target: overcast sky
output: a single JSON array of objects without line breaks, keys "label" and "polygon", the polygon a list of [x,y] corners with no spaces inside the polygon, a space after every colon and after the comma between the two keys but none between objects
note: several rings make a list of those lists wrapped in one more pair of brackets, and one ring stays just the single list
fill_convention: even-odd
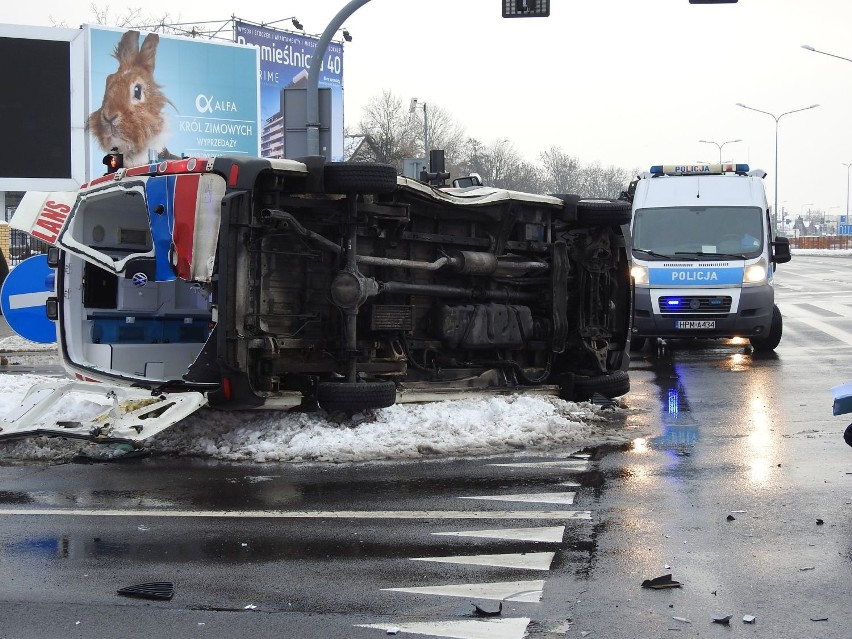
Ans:
[{"label": "overcast sky", "polygon": [[[652,164],[719,160],[719,147],[697,141],[743,140],[723,147],[723,158],[766,170],[769,199],[773,201],[776,122],[772,116],[737,107],[736,102],[777,115],[817,103],[818,108],[781,117],[779,124],[779,202],[794,217],[811,209],[838,215],[847,209],[849,170],[842,164],[852,162],[852,63],[801,49],[802,44],[852,59],[852,2],[848,0],[740,0],[738,4],[699,6],[684,0],[553,0],[550,18],[502,19],[501,0],[371,0],[344,22],[354,41],[345,44],[344,65],[345,124],[355,131],[366,103],[388,89],[407,103],[412,97],[447,110],[473,136],[487,143],[508,138],[528,161],[554,145],[584,161],[644,170]],[[260,24],[297,16],[308,34],[319,35],[347,0],[316,0],[310,3],[213,0],[182,7],[168,0],[145,0],[143,13],[157,19],[169,12],[175,22],[228,21],[232,16]],[[14,24],[75,26],[94,20],[90,3],[43,0],[29,3],[10,3],[0,21]]]}]

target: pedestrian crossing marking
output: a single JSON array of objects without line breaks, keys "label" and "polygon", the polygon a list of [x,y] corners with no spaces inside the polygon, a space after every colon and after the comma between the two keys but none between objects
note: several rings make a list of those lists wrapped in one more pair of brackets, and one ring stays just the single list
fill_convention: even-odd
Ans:
[{"label": "pedestrian crossing marking", "polygon": [[477,599],[505,601],[525,603],[540,603],[545,580],[526,580],[521,581],[455,584],[436,586],[401,588],[386,588],[381,590],[386,591],[414,594],[437,595],[456,597],[469,597]]},{"label": "pedestrian crossing marking", "polygon": [[555,554],[554,552],[534,552],[532,553],[518,553],[471,555],[432,557],[425,557],[409,558],[413,561],[419,561],[489,566],[531,570],[549,570]]}]

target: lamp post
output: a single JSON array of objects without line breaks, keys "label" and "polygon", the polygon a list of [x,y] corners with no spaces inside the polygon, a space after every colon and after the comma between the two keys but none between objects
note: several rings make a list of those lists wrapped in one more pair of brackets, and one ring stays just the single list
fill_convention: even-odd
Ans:
[{"label": "lamp post", "polygon": [[717,146],[719,150],[719,164],[722,164],[722,150],[725,145],[732,143],[741,142],[741,139],[732,140],[726,141],[721,144],[717,142],[708,140],[698,140],[699,143],[704,143],[713,144]]},{"label": "lamp post", "polygon": [[823,51],[816,49],[809,45],[801,45],[802,48],[812,52],[818,53],[850,62],[852,62],[852,59],[841,56]]},{"label": "lamp post", "polygon": [[371,0],[350,0],[331,20],[321,35],[317,45],[309,67],[306,94],[306,138],[308,155],[319,155],[319,91],[318,87],[319,75],[327,50],[328,46],[336,32],[341,29],[343,22],[359,8],[368,3]]},{"label": "lamp post", "polygon": [[775,164],[774,187],[774,203],[773,207],[774,227],[777,233],[778,223],[778,153],[779,123],[781,118],[786,115],[803,111],[815,108],[820,104],[815,104],[805,107],[785,112],[777,116],[769,112],[754,108],[738,102],[736,106],[768,115],[775,120]]},{"label": "lamp post", "polygon": [[426,167],[428,167],[429,157],[428,134],[428,126],[427,103],[424,102],[420,103],[417,98],[411,98],[409,113],[414,113],[418,106],[422,106],[424,117],[423,131],[424,141],[424,163]]},{"label": "lamp post", "polygon": [[849,211],[850,201],[850,167],[852,167],[852,163],[841,163],[847,167],[847,191],[846,208],[847,224],[848,222]]}]

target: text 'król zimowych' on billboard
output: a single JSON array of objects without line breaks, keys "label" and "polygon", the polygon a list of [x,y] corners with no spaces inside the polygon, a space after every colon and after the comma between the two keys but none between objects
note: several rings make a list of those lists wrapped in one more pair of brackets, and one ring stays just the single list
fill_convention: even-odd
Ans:
[{"label": "text 'kr\u00f3l zimowych' on billboard", "polygon": [[139,31],[90,26],[90,110],[86,123],[90,138],[90,164],[92,176],[102,173],[102,156],[114,149],[123,154],[125,167],[183,157],[214,157],[220,155],[259,155],[259,124],[258,51],[253,47],[239,46],[230,42],[189,39]]}]

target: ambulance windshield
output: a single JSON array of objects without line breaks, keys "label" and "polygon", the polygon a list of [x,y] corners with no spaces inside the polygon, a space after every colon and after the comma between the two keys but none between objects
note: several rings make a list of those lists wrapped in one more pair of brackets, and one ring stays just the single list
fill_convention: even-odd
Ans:
[{"label": "ambulance windshield", "polygon": [[711,256],[717,254],[727,257],[733,256],[751,258],[760,256],[763,250],[764,240],[761,209],[757,207],[667,207],[663,208],[648,208],[636,210],[633,223],[633,248],[640,258],[652,257],[671,257],[694,254]]}]

